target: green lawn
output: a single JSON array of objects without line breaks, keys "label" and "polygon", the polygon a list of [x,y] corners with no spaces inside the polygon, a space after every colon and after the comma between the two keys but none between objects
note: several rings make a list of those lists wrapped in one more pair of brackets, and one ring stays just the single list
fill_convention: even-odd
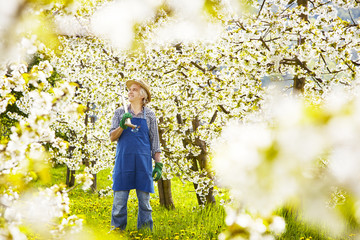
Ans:
[{"label": "green lawn", "polygon": [[[219,233],[225,230],[226,226],[224,222],[225,216],[224,208],[219,203],[221,199],[227,200],[226,194],[222,197],[216,196],[217,205],[206,208],[202,208],[198,206],[195,193],[191,183],[183,183],[175,177],[172,181],[172,194],[175,206],[175,210],[168,210],[160,206],[159,202],[157,185],[155,183],[155,193],[151,195],[151,205],[153,209],[153,214],[154,228],[153,232],[146,231],[138,232],[136,227],[137,213],[137,200],[135,190],[131,191],[128,204],[128,225],[126,231],[122,233],[110,232],[109,234],[112,203],[112,196],[101,197],[89,191],[85,192],[79,188],[74,189],[69,193],[71,213],[76,215],[84,219],[85,230],[88,234],[87,239],[103,240],[124,239],[213,239],[217,239]],[[330,237],[328,233],[324,230],[319,230],[304,223],[295,211],[291,209],[284,208],[278,211],[278,214],[284,217],[286,222],[286,231],[281,235],[275,238],[279,240],[312,240],[357,239],[358,235],[349,235],[338,238]],[[66,175],[66,169],[63,165],[51,169],[52,183],[65,183]],[[108,178],[111,169],[98,172],[98,190],[106,188],[111,182]]]},{"label": "green lawn", "polygon": [[[219,203],[221,197],[216,197],[217,205],[210,208],[202,208],[198,206],[194,189],[191,183],[183,184],[178,178],[172,179],[172,194],[175,206],[175,210],[168,210],[161,206],[160,207],[157,186],[155,183],[155,193],[151,195],[151,205],[153,209],[153,215],[154,227],[153,232],[146,231],[138,232],[136,227],[137,215],[137,202],[136,193],[133,189],[130,193],[128,204],[128,223],[126,231],[122,234],[113,232],[109,234],[112,204],[112,196],[101,197],[89,191],[85,192],[79,188],[72,190],[69,194],[70,200],[71,213],[85,219],[86,231],[96,239],[104,239],[108,240],[115,239],[211,239],[217,239],[218,234],[224,229],[225,225],[224,220],[225,216],[225,212],[223,208]],[[51,169],[53,183],[65,183],[66,175],[66,168],[61,166]],[[98,190],[103,189],[112,183],[108,178],[110,170],[104,170],[97,175],[98,179]]]}]

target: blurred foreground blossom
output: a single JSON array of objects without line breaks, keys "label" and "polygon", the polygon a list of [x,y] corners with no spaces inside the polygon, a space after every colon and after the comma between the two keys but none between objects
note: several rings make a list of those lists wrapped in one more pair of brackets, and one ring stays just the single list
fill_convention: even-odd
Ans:
[{"label": "blurred foreground blossom", "polygon": [[[135,30],[136,26],[144,24],[148,30],[152,28],[153,34],[150,41],[155,45],[181,42],[186,43],[193,42],[201,40],[206,41],[214,41],[219,38],[223,28],[220,24],[221,20],[210,21],[206,16],[206,6],[209,2],[202,0],[193,1],[189,0],[173,0],[169,1],[153,0],[126,0],[122,1],[113,1],[103,5],[90,17],[90,28],[92,33],[99,37],[110,40],[111,45],[119,50],[131,49],[134,43],[137,39]],[[219,7],[225,9],[222,2],[218,2]]]},{"label": "blurred foreground blossom", "polygon": [[45,238],[58,239],[63,239],[62,236],[69,236],[82,230],[82,219],[80,219],[74,215],[70,216],[69,199],[67,193],[63,191],[62,187],[55,185],[50,188],[37,191],[29,191],[22,194],[21,198],[18,197],[16,193],[3,194],[0,199],[0,201],[6,208],[3,216],[5,220],[10,225],[6,228],[0,229],[0,239],[6,238],[12,235],[12,239],[27,239],[23,233],[19,229],[19,224],[28,228]]},{"label": "blurred foreground blossom", "polygon": [[[0,139],[0,183],[1,187],[0,196],[0,239],[26,239],[26,235],[29,231],[37,232],[43,239],[64,239],[63,236],[78,232],[82,227],[82,220],[75,216],[69,216],[69,199],[64,187],[55,185],[48,188],[34,188],[34,182],[49,183],[50,179],[49,164],[54,155],[67,151],[67,142],[56,136],[51,126],[57,122],[59,112],[65,110],[70,115],[78,116],[77,105],[72,106],[72,110],[68,105],[68,100],[74,96],[76,84],[65,82],[59,80],[52,83],[48,81],[54,70],[49,61],[39,59],[38,64],[29,65],[22,61],[18,63],[11,63],[5,71],[0,70],[0,97],[0,112],[15,122],[8,133],[8,137],[4,136]],[[10,112],[9,108],[15,103],[18,111]],[[37,44],[36,49],[41,49],[41,44]],[[33,43],[37,43],[35,37]]]},{"label": "blurred foreground blossom", "polygon": [[46,228],[52,227],[52,224],[58,224],[54,221],[58,218],[62,217],[64,214],[69,212],[69,199],[66,194],[64,195],[55,190],[59,188],[56,185],[51,188],[49,188],[43,191],[25,194],[23,195],[21,200],[19,200],[10,208],[6,209],[5,213],[5,217],[9,217],[19,215],[23,223],[31,225],[33,229],[37,232],[50,231]]},{"label": "blurred foreground blossom", "polygon": [[75,180],[78,184],[82,184],[82,188],[84,191],[90,189],[91,185],[92,185],[93,181],[92,182],[93,176],[91,174],[87,173],[82,173],[84,174],[77,174],[75,178]]},{"label": "blurred foreground blossom", "polygon": [[176,43],[181,42],[186,43],[198,41],[213,41],[219,37],[221,32],[223,28],[219,23],[207,21],[203,15],[204,9],[204,0],[191,1],[193,0],[185,0],[180,1],[176,0],[173,0],[168,2],[170,8],[175,10],[174,16],[167,20],[167,22],[162,24],[159,28],[155,30],[155,35],[153,41],[158,44],[163,44],[171,42]]},{"label": "blurred foreground blossom", "polygon": [[232,238],[237,239],[263,240],[273,240],[275,239],[272,234],[281,234],[285,229],[285,223],[284,219],[278,216],[271,216],[273,215],[265,216],[259,215],[243,211],[235,210],[231,208],[226,208],[227,215],[225,221],[226,225],[229,226],[229,229],[219,235],[219,240],[232,239]]},{"label": "blurred foreground blossom", "polygon": [[87,21],[86,23],[82,23],[79,19],[74,16],[66,15],[58,15],[55,17],[55,21],[57,25],[57,32],[59,32],[59,34],[70,36],[86,36],[90,33],[89,32],[87,28]]},{"label": "blurred foreground blossom", "polygon": [[0,30],[2,30],[5,26],[11,22],[12,18],[14,18],[16,14],[16,9],[17,5],[21,2],[18,0],[9,1],[5,0],[0,0]]},{"label": "blurred foreground blossom", "polygon": [[220,25],[208,23],[201,19],[195,19],[191,20],[187,19],[187,20],[184,19],[179,21],[170,22],[156,30],[154,41],[158,44],[165,44],[171,42],[175,43],[180,42],[189,43],[194,42],[198,40],[207,41],[214,41],[220,34],[222,29]]},{"label": "blurred foreground blossom", "polygon": [[156,7],[159,5],[160,1],[154,0],[126,0],[122,1],[114,1],[104,5],[104,6],[97,10],[91,18],[91,23],[92,31],[97,35],[109,39],[113,46],[121,50],[130,48],[134,37],[133,26],[137,23],[150,19],[154,16]]},{"label": "blurred foreground blossom", "polygon": [[[317,223],[326,219],[326,224],[336,233],[342,233],[348,220],[347,215],[356,213],[345,213],[335,206],[329,207],[328,203],[332,198],[331,194],[337,186],[345,190],[347,195],[355,198],[358,203],[360,199],[358,184],[360,180],[358,160],[360,156],[360,151],[357,145],[360,141],[360,98],[356,93],[359,89],[346,89],[335,86],[319,103],[309,100],[291,97],[273,97],[268,103],[263,105],[262,112],[248,118],[241,123],[230,123],[220,139],[221,144],[215,147],[214,165],[217,172],[218,180],[221,185],[230,189],[235,197],[247,208],[253,209],[265,216],[288,203],[292,203],[295,199],[300,200],[301,206],[307,220]],[[345,204],[343,198],[340,204]],[[355,207],[353,211],[359,212]]]}]

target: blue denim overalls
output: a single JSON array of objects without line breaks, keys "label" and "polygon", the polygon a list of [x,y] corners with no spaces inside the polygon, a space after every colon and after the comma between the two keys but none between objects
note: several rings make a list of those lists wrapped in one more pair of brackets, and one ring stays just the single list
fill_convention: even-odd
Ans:
[{"label": "blue denim overalls", "polygon": [[150,193],[154,193],[154,188],[152,174],[152,168],[151,147],[149,135],[149,131],[146,120],[146,112],[144,107],[144,118],[132,118],[131,122],[139,127],[137,132],[133,132],[131,128],[129,127],[123,131],[117,143],[114,171],[113,174],[113,190],[116,191],[135,189]]}]

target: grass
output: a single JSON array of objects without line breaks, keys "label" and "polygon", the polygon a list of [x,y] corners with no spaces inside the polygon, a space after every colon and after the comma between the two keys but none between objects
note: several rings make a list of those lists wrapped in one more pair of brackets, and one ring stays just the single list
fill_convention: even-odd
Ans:
[{"label": "grass", "polygon": [[[115,232],[109,232],[112,206],[112,196],[101,197],[89,191],[85,192],[78,188],[74,189],[69,193],[71,214],[74,214],[84,219],[85,231],[88,235],[87,239],[100,240],[104,239],[108,240],[117,239],[181,239],[218,239],[219,233],[225,230],[226,226],[224,220],[226,215],[223,206],[219,205],[220,197],[216,196],[216,205],[211,207],[203,208],[199,207],[196,198],[195,192],[191,183],[183,183],[176,178],[172,180],[172,194],[175,206],[175,210],[168,210],[161,206],[160,207],[157,187],[155,183],[155,194],[151,194],[150,202],[153,209],[153,214],[154,228],[153,232],[147,231],[138,231],[136,227],[137,215],[137,200],[135,190],[131,190],[128,203],[128,223],[126,231],[121,233]],[[293,209],[284,207],[276,213],[285,218],[286,224],[286,231],[282,234],[276,237],[277,240],[346,240],[358,239],[358,235],[349,235],[336,238],[330,236],[329,232],[324,229],[318,229],[304,222],[299,213]],[[65,183],[66,175],[66,168],[61,165],[51,169],[52,179],[52,184],[57,183]],[[110,169],[99,172],[97,176],[98,180],[97,182],[99,190],[110,186],[111,182],[108,178]]]},{"label": "grass", "polygon": [[[153,232],[143,230],[139,232],[136,227],[137,221],[137,201],[136,192],[132,190],[129,197],[128,204],[128,222],[126,230],[122,233],[114,232],[109,233],[112,204],[112,196],[101,197],[89,191],[85,192],[78,188],[73,190],[69,193],[71,213],[85,219],[86,232],[96,240],[105,239],[107,240],[118,239],[217,239],[218,234],[225,229],[225,225],[224,220],[225,216],[225,212],[223,208],[219,203],[220,197],[216,197],[217,203],[215,206],[202,208],[198,206],[195,193],[191,183],[183,184],[179,179],[172,179],[172,194],[175,206],[175,210],[168,210],[159,204],[157,185],[155,183],[155,193],[151,195],[150,202],[153,210],[152,217],[153,215],[154,227]],[[57,166],[51,170],[53,183],[65,183],[66,175],[66,168],[62,166]],[[108,178],[110,170],[104,170],[97,174],[98,182],[98,189],[103,189],[112,183]]]},{"label": "grass", "polygon": [[330,234],[325,232],[324,228],[321,232],[318,228],[313,227],[301,220],[298,212],[290,207],[283,207],[277,214],[286,219],[286,231],[282,235],[277,238],[280,240],[317,240],[331,240]]},{"label": "grass", "polygon": [[331,231],[328,227],[324,227],[327,219],[324,219],[324,225],[318,226],[309,223],[304,221],[302,216],[297,209],[292,206],[285,206],[276,213],[283,217],[286,221],[286,231],[282,235],[277,238],[280,240],[352,240],[359,239],[359,232],[357,228],[351,225],[345,226],[348,228],[346,233],[341,234],[335,236],[333,231]]}]

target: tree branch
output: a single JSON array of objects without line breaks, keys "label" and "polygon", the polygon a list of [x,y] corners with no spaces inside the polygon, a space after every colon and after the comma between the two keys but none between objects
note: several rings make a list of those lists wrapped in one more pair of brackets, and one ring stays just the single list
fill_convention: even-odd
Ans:
[{"label": "tree branch", "polygon": [[355,73],[354,69],[352,69],[350,65],[343,59],[342,59],[349,69],[354,73]]},{"label": "tree branch", "polygon": [[194,66],[200,70],[204,73],[207,71],[195,62],[193,61],[189,62]]},{"label": "tree branch", "polygon": [[215,121],[217,116],[218,110],[216,110],[213,115],[209,123],[210,124],[211,124]]},{"label": "tree branch", "polygon": [[360,66],[360,63],[357,62],[353,60],[350,61],[356,66]]},{"label": "tree branch", "polygon": [[103,141],[108,141],[108,139],[101,139],[95,136],[93,136],[96,140],[100,142]]},{"label": "tree branch", "polygon": [[220,108],[224,113],[228,114],[231,112],[227,110],[222,106],[224,105],[218,105]]},{"label": "tree branch", "polygon": [[281,61],[280,62],[281,64],[290,65],[297,65],[301,67],[302,69],[306,70],[309,75],[316,81],[314,82],[323,83],[323,80],[320,78],[316,77],[316,75],[313,71],[309,69],[305,62],[303,62],[296,57],[293,59],[285,59],[285,58]]},{"label": "tree branch", "polygon": [[260,39],[259,39],[268,51],[271,51],[269,47],[268,47],[266,43],[261,36]]},{"label": "tree branch", "polygon": [[356,24],[351,13],[350,9],[348,9],[349,14],[352,22],[353,22],[354,25],[356,25]]},{"label": "tree branch", "polygon": [[262,40],[265,42],[269,42],[274,41],[282,38],[278,37],[277,38],[273,38],[268,40]]},{"label": "tree branch", "polygon": [[329,73],[331,73],[330,68],[329,70],[328,65],[324,58],[322,52],[320,55],[322,59],[326,66],[326,70],[327,69]]},{"label": "tree branch", "polygon": [[321,83],[323,82],[322,79],[314,77],[317,75],[313,72],[313,71],[309,69],[305,62],[300,61],[296,56],[296,61],[300,67],[301,67],[309,73],[313,79]]},{"label": "tree branch", "polygon": [[222,82],[223,82],[225,81],[217,77],[215,77],[216,80]]},{"label": "tree branch", "polygon": [[186,78],[188,78],[188,76],[184,73],[182,71],[178,72],[181,74]]},{"label": "tree branch", "polygon": [[174,69],[164,72],[164,74],[168,74],[178,69]]},{"label": "tree branch", "polygon": [[258,19],[260,15],[264,5],[266,1],[267,0],[263,0],[262,4],[261,5],[260,9],[256,18],[257,19]]},{"label": "tree branch", "polygon": [[324,5],[326,5],[332,2],[333,1],[329,1],[324,3],[318,5],[318,6],[315,7],[315,5],[311,10],[310,8],[309,13],[310,13],[314,10]]}]

